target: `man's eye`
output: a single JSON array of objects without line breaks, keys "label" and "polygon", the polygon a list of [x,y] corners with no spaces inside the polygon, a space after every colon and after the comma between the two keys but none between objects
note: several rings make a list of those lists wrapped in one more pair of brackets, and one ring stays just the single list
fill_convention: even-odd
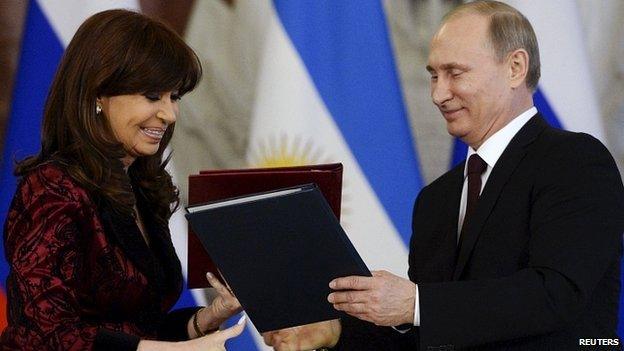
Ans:
[{"label": "man's eye", "polygon": [[171,100],[173,101],[177,101],[181,100],[181,96],[177,94],[171,94]]}]

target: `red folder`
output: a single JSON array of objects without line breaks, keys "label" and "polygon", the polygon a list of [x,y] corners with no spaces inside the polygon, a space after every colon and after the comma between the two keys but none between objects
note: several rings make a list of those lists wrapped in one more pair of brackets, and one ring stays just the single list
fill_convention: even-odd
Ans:
[{"label": "red folder", "polygon": [[[192,205],[255,193],[262,192],[309,183],[316,183],[338,219],[340,218],[343,167],[341,163],[291,167],[201,171],[199,175],[189,175],[188,205]],[[217,268],[196,235],[189,226],[188,245],[188,288],[202,288],[210,286],[205,277],[206,272],[211,272],[220,277]]]}]

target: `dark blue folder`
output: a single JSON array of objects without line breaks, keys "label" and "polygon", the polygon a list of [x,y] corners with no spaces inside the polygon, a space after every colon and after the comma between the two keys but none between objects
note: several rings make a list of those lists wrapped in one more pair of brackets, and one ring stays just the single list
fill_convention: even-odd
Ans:
[{"label": "dark blue folder", "polygon": [[346,235],[328,204],[316,185],[308,184],[301,186],[252,195],[189,207],[187,217],[191,225],[257,329],[262,332],[338,318],[342,315],[327,300],[327,295],[331,292],[328,283],[334,278],[352,275],[370,276],[370,272]]}]

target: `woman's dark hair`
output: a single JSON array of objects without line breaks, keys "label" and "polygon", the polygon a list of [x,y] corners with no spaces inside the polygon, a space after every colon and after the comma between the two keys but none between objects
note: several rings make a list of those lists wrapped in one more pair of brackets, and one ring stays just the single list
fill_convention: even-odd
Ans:
[{"label": "woman's dark hair", "polygon": [[108,203],[118,213],[132,215],[135,202],[131,184],[139,189],[153,208],[157,221],[164,225],[179,203],[178,192],[165,168],[170,156],[163,160],[163,154],[172,136],[174,125],[169,126],[162,139],[157,153],[151,156],[138,157],[126,173],[120,160],[127,154],[121,143],[115,138],[108,120],[103,114],[96,114],[96,101],[97,97],[152,92],[164,92],[177,90],[180,96],[194,88],[201,76],[201,65],[195,53],[173,30],[163,23],[136,12],[125,10],[109,10],[93,15],[82,24],[66,49],[47,97],[43,119],[42,146],[39,154],[25,159],[17,164],[15,174],[21,176],[43,163],[52,161],[62,164],[73,179],[88,190],[94,201]]}]

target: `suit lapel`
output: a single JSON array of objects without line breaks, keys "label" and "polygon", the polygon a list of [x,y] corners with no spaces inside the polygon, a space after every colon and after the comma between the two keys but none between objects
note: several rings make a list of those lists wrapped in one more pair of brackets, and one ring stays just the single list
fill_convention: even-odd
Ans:
[{"label": "suit lapel", "polygon": [[448,199],[446,203],[447,204],[444,223],[446,223],[446,227],[443,231],[445,237],[439,240],[443,240],[444,252],[448,254],[447,260],[449,269],[445,274],[444,281],[449,281],[452,277],[456,266],[457,252],[457,240],[459,213],[464,177],[463,177],[465,162],[461,163],[463,164],[457,166],[451,173],[450,182],[448,186],[450,190]]},{"label": "suit lapel", "polygon": [[470,222],[466,223],[467,227],[463,234],[462,245],[457,257],[457,263],[453,275],[453,280],[457,280],[461,275],[483,228],[499,197],[504,187],[526,153],[527,145],[534,141],[547,125],[538,113],[528,121],[513,138],[495,165],[482,192],[474,214]]}]

